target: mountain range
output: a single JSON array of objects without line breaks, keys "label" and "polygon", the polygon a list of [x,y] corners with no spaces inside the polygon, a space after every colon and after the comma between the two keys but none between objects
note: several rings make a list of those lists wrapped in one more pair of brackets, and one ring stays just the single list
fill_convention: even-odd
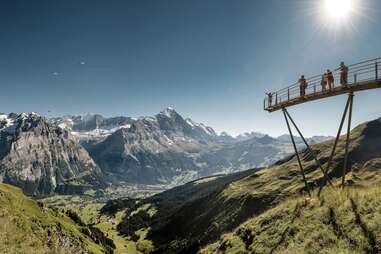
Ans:
[{"label": "mountain range", "polygon": [[[183,117],[172,108],[168,108],[153,116],[136,118],[120,116],[107,118],[97,114],[89,114],[82,116],[66,116],[47,119],[34,113],[26,114],[0,114],[0,181],[22,187],[27,194],[38,195],[46,195],[54,193],[82,193],[87,189],[104,187],[108,184],[116,185],[126,183],[153,184],[179,184],[210,175],[230,173],[252,168],[257,168],[270,165],[291,152],[292,148],[287,135],[276,138],[263,134],[252,132],[233,137],[225,133],[218,134],[213,128]],[[314,137],[308,140],[312,143],[331,138],[329,137]],[[298,146],[303,146],[301,140],[297,139]]]},{"label": "mountain range", "polygon": [[[129,117],[118,117],[106,118],[99,115],[69,116],[52,119],[52,121],[69,130],[88,151],[105,173],[112,179],[145,183],[166,183],[174,181],[185,182],[196,178],[214,174],[233,172],[250,168],[268,166],[292,151],[289,136],[285,135],[275,138],[256,132],[246,133],[233,137],[226,133],[219,134],[212,128],[194,121],[189,118],[184,118],[172,108],[167,108],[155,116],[135,118]],[[308,139],[312,144],[332,138],[319,136]],[[302,146],[302,139],[296,138],[298,145]]]}]

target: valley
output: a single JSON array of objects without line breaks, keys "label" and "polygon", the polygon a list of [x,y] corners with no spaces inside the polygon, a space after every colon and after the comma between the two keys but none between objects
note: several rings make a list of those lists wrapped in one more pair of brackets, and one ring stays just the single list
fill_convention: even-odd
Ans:
[{"label": "valley", "polygon": [[[154,247],[153,253],[287,253],[296,249],[303,253],[315,253],[317,249],[332,253],[338,250],[351,250],[356,249],[358,253],[377,253],[381,231],[377,219],[380,215],[377,204],[379,203],[377,186],[381,183],[380,164],[380,135],[381,119],[359,125],[353,130],[350,149],[352,171],[347,173],[347,186],[343,191],[340,186],[340,176],[344,151],[344,139],[339,142],[331,173],[333,187],[327,186],[323,192],[322,197],[318,200],[315,189],[311,199],[302,193],[304,188],[297,165],[296,156],[289,156],[270,167],[223,176],[201,179],[143,199],[121,199],[108,202],[101,210],[104,214],[109,214],[120,217],[120,211],[125,214],[116,229],[126,238],[134,240],[136,244],[142,241],[140,234],[142,230],[146,232],[144,240],[150,242]],[[319,186],[322,180],[322,173],[308,156],[303,159],[309,184],[312,188]],[[322,164],[326,163],[329,156],[332,140],[312,146]],[[150,249],[142,252],[151,253]]]},{"label": "valley", "polygon": [[[42,210],[54,211],[53,217],[64,218],[82,233],[70,233],[67,239],[77,251],[91,248],[91,253],[118,253],[137,254],[160,253],[285,253],[289,250],[312,251],[321,248],[332,254],[337,249],[355,248],[358,253],[377,253],[379,227],[374,218],[378,218],[377,201],[377,187],[380,183],[380,140],[381,120],[377,119],[357,126],[351,133],[350,158],[351,171],[347,173],[347,187],[343,190],[339,188],[344,148],[343,138],[338,144],[338,150],[329,173],[333,186],[326,186],[321,198],[316,197],[316,187],[322,184],[322,173],[298,140],[309,186],[313,189],[312,199],[306,196],[295,156],[286,152],[290,145],[285,142],[286,136],[278,138],[261,135],[238,141],[211,141],[207,144],[199,143],[200,150],[208,147],[209,151],[198,150],[198,159],[208,162],[209,169],[203,178],[201,173],[184,177],[180,174],[176,175],[178,181],[148,182],[116,180],[115,174],[105,170],[94,160],[93,164],[97,168],[91,178],[92,168],[86,174],[80,173],[75,176],[80,187],[89,179],[100,179],[99,183],[93,180],[87,183],[88,187],[79,192],[29,194],[37,200],[35,205],[42,204]],[[79,158],[74,151],[88,151],[89,157],[94,153],[89,146],[101,144],[114,135],[84,142],[73,136],[71,129],[62,128],[56,123],[51,123],[36,115],[27,116],[23,115],[15,117],[16,126],[6,124],[3,141],[11,147],[4,151],[12,151],[12,146],[24,138],[25,142],[36,139],[41,143],[48,137],[48,144],[57,144],[52,150],[67,151],[57,145],[76,141],[77,150],[68,150],[68,169],[75,174],[70,163],[77,163]],[[328,140],[311,145],[321,164],[325,166],[334,140]],[[275,163],[247,169],[253,162],[265,158],[267,154],[273,154],[273,159],[279,157]],[[14,228],[5,227],[9,240],[11,232],[19,232],[24,227],[35,228],[33,219]],[[42,172],[59,173],[53,164],[43,164]],[[222,170],[223,162],[241,166],[227,171]],[[6,211],[1,217],[6,220],[12,220],[13,213]],[[179,145],[184,153],[195,153],[187,145],[185,149],[180,141]],[[10,177],[9,169],[2,164],[5,179]],[[73,184],[73,178],[62,179],[61,184]],[[151,140],[139,139],[143,146],[151,145]],[[0,195],[7,195],[7,185],[2,184],[4,190],[0,190]],[[38,248],[45,248],[51,243],[42,241]],[[319,245],[314,244],[316,236],[322,239]],[[45,129],[64,134],[48,134]],[[27,242],[21,248],[27,248],[34,242]],[[9,139],[9,133],[16,133],[16,138]],[[310,221],[313,231],[304,225]],[[87,230],[100,230],[86,235]],[[129,137],[128,129],[121,137]],[[92,238],[92,234],[99,235],[100,239]],[[365,207],[374,202],[372,209]],[[55,248],[63,248],[60,242]],[[344,211],[352,209],[347,216]],[[309,235],[304,240],[300,235]],[[20,190],[10,189],[17,194]],[[60,232],[54,231],[54,238]],[[126,144],[141,145],[134,142]],[[301,226],[290,227],[296,223]],[[123,131],[123,127],[114,132]],[[29,199],[24,196],[17,199]],[[7,161],[14,163],[13,158]],[[77,159],[69,159],[74,155]]]}]

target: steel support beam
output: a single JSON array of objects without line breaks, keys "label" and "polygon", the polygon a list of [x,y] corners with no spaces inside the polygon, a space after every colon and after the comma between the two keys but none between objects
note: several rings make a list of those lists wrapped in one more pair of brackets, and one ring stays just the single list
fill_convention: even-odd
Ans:
[{"label": "steel support beam", "polygon": [[[315,156],[314,152],[309,145],[298,127],[291,116],[290,115],[286,108],[285,107],[284,111],[287,115],[293,125],[301,138],[302,138],[302,140],[306,146],[308,151],[310,152],[313,157],[315,161],[315,162],[321,170],[324,176],[326,174],[326,170],[324,170],[322,165],[319,160],[318,161],[316,154]],[[330,185],[332,185],[332,184],[329,178],[326,176]]]},{"label": "steel support beam", "polygon": [[301,173],[306,189],[307,192],[310,197],[311,195],[307,181],[305,176],[304,169],[302,165],[300,157],[297,149],[292,131],[289,123],[285,108],[282,108],[285,119],[289,132],[291,139],[295,152],[300,169]]},{"label": "steel support beam", "polygon": [[329,170],[335,153],[336,149],[341,133],[342,129],[346,116],[349,106],[353,96],[353,93],[350,93],[347,101],[340,124],[332,150],[328,161],[325,173],[323,177],[323,181],[320,187],[319,186],[318,197],[319,197],[323,188],[327,182]]},{"label": "steel support beam", "polygon": [[349,96],[350,103],[349,108],[349,113],[347,127],[346,141],[345,152],[344,164],[343,168],[342,177],[342,187],[344,187],[345,183],[345,177],[347,172],[348,162],[348,154],[350,138],[351,124],[352,115],[353,99],[354,96],[353,93],[350,93]]}]

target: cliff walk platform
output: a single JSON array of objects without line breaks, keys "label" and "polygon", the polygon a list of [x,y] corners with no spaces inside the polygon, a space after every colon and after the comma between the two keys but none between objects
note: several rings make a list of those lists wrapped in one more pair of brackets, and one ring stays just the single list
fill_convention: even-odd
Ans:
[{"label": "cliff walk platform", "polygon": [[[290,136],[301,173],[302,178],[305,185],[304,189],[311,197],[311,190],[313,187],[309,185],[306,176],[303,162],[295,142],[292,127],[292,125],[303,141],[307,150],[308,155],[310,155],[314,158],[316,166],[319,167],[323,174],[317,195],[320,196],[322,190],[327,182],[331,184],[329,173],[331,169],[332,163],[341,134],[345,120],[347,119],[347,129],[345,141],[345,149],[341,183],[342,188],[346,185],[345,176],[351,169],[351,165],[349,162],[349,147],[351,127],[353,102],[354,93],[358,91],[381,88],[381,79],[380,75],[381,69],[381,58],[376,58],[347,66],[346,76],[341,74],[340,67],[330,73],[330,85],[322,81],[328,81],[326,77],[322,74],[298,82],[280,90],[274,92],[266,93],[266,97],[264,101],[264,110],[271,112],[282,110]],[[288,107],[312,101],[335,96],[347,93],[348,97],[335,140],[330,155],[326,164],[318,158],[314,150],[310,147],[299,128],[287,110]]]},{"label": "cliff walk platform", "polygon": [[359,91],[372,89],[381,88],[381,58],[378,58],[369,60],[354,64],[348,66],[348,81],[346,85],[340,84],[340,70],[338,69],[332,71],[334,82],[331,88],[322,85],[322,74],[311,77],[306,79],[307,85],[305,92],[305,96],[301,96],[300,90],[300,86],[298,82],[277,91],[273,92],[267,94],[264,100],[264,110],[271,112],[307,102],[321,99],[344,94],[347,94]]}]

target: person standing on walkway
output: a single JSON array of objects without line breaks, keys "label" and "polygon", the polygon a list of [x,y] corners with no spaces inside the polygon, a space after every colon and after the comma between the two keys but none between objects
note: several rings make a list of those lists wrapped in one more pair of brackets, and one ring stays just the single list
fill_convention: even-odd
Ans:
[{"label": "person standing on walkway", "polygon": [[305,92],[307,87],[307,82],[303,74],[302,76],[301,74],[301,78],[299,79],[300,91],[300,97],[304,97],[305,96]]},{"label": "person standing on walkway", "polygon": [[332,72],[328,69],[327,71],[327,75],[328,85],[329,89],[332,90],[334,83],[334,77]]},{"label": "person standing on walkway", "polygon": [[266,93],[268,97],[268,107],[271,107],[272,105],[272,98],[273,96],[271,92],[267,93]]},{"label": "person standing on walkway", "polygon": [[326,91],[327,81],[327,77],[326,72],[322,75],[321,84],[322,90],[323,92]]},{"label": "person standing on walkway", "polygon": [[345,62],[341,62],[340,67],[340,83],[342,86],[346,86],[348,82],[348,67],[343,63]]}]

